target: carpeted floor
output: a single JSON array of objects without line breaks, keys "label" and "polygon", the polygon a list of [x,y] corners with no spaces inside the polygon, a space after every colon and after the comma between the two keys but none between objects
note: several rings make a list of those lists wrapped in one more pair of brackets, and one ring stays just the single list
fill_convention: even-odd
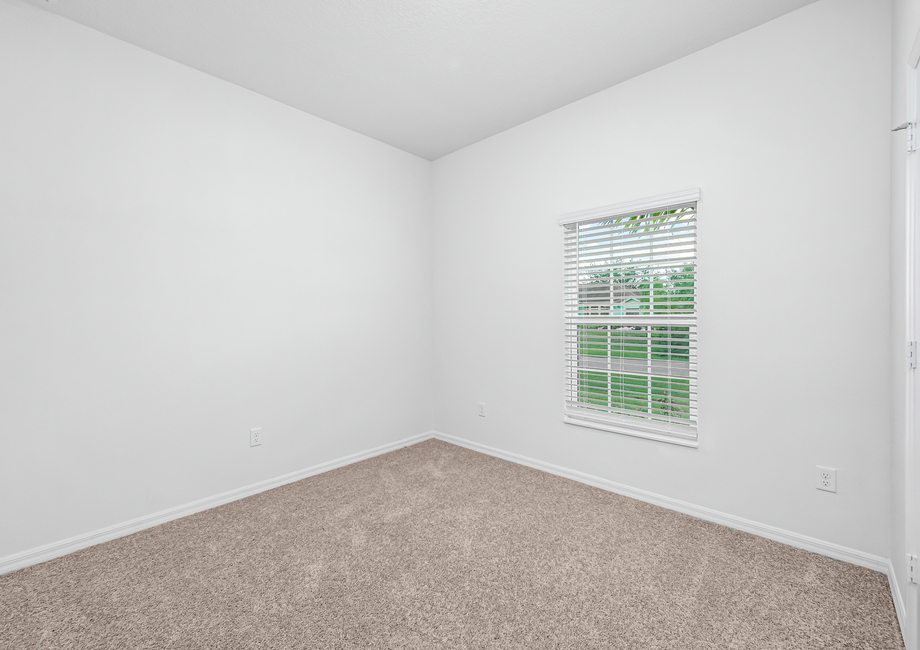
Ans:
[{"label": "carpeted floor", "polygon": [[34,648],[274,648],[557,648],[564,649],[614,648],[903,649],[886,576],[441,442],[430,440],[0,577],[0,648],[22,650]]}]

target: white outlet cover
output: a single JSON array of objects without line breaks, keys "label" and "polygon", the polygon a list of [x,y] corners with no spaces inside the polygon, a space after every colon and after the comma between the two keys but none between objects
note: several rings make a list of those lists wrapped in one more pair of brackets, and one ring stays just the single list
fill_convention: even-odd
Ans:
[{"label": "white outlet cover", "polygon": [[480,402],[479,404],[478,402],[478,410],[479,408],[478,414],[481,418],[486,416],[485,409],[485,404],[484,402]]},{"label": "white outlet cover", "polygon": [[250,429],[250,447],[261,446],[262,442],[262,427]]},{"label": "white outlet cover", "polygon": [[816,466],[816,489],[836,493],[837,489],[837,470],[834,468],[820,466]]}]

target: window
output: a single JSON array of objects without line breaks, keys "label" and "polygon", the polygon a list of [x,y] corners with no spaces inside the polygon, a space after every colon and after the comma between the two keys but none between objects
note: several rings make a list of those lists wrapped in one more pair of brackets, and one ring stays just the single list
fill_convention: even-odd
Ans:
[{"label": "window", "polygon": [[696,266],[697,202],[701,196],[698,189],[564,216],[559,220],[564,229],[565,331],[565,422],[688,446],[697,447],[697,353]]}]

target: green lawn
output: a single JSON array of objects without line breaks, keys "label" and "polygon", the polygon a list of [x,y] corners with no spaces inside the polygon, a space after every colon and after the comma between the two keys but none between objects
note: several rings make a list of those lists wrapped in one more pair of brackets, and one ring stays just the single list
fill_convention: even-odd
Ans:
[{"label": "green lawn", "polygon": [[[666,416],[690,420],[690,379],[660,376],[581,370],[578,379],[579,402],[625,411],[633,411],[637,414]],[[689,327],[673,326],[654,326],[635,329],[603,325],[578,325],[578,354],[597,358],[645,360],[684,363],[689,363]]]}]

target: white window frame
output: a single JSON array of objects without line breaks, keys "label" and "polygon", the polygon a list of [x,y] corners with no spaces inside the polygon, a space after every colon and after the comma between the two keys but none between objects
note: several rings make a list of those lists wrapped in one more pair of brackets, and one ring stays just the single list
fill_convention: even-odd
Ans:
[{"label": "white window frame", "polygon": [[[623,434],[693,448],[698,448],[698,413],[694,406],[694,425],[683,427],[664,426],[650,418],[634,417],[625,422],[624,418],[611,416],[601,413],[590,413],[571,407],[563,397],[563,421],[569,424]],[[651,212],[671,206],[696,202],[696,214],[698,219],[701,194],[699,187],[687,190],[562,215],[558,221],[560,227],[583,222],[595,221],[605,217],[616,218],[638,213]],[[565,383],[568,388],[573,382],[573,374],[578,372],[578,362],[571,362],[570,341],[566,341]],[[690,366],[690,374],[693,385],[696,386],[697,365],[695,359]],[[698,335],[697,312],[695,307],[692,319],[693,330]],[[566,333],[572,324],[578,321],[566,313]],[[698,302],[698,273],[694,280],[695,295]]]}]

